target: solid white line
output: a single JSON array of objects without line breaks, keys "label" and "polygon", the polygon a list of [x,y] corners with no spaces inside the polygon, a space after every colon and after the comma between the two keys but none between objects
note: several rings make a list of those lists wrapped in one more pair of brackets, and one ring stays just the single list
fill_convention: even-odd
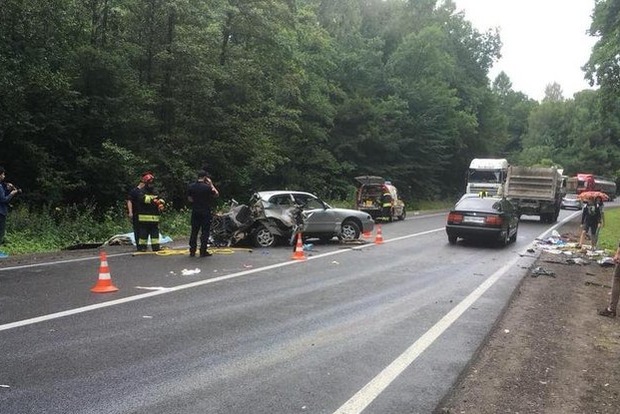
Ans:
[{"label": "solid white line", "polygon": [[[50,262],[44,262],[25,265],[21,265],[9,267],[0,268],[0,271],[17,270],[22,269],[39,267],[52,265],[59,264],[63,264],[83,261],[99,259],[98,251],[95,256],[91,256],[87,257],[72,259],[61,260]],[[123,256],[129,255],[134,253],[120,253],[116,254],[108,254],[107,256],[108,258],[112,257]]]},{"label": "solid white line", "polygon": [[[335,414],[359,414],[371,403],[407,368],[442,334],[502,276],[520,259],[520,255],[518,255],[503,266],[484,281],[464,299],[459,303],[391,363],[346,402],[333,413]],[[573,214],[542,233],[537,239],[543,238],[546,234],[573,218]]]}]

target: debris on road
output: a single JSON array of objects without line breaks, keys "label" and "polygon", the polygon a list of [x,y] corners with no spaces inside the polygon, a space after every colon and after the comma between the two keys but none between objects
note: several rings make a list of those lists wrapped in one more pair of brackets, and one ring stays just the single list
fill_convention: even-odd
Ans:
[{"label": "debris on road", "polygon": [[545,270],[545,269],[539,266],[532,270],[531,277],[537,277],[543,275],[553,277],[555,277],[555,273],[552,271]]}]

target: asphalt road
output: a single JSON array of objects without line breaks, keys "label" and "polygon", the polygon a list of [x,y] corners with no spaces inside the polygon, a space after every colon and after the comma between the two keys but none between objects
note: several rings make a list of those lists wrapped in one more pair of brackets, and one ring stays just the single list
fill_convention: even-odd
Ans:
[{"label": "asphalt road", "polygon": [[[384,244],[368,243],[360,246],[314,245],[306,261],[293,261],[291,247],[259,250],[239,249],[201,259],[178,255],[133,255],[110,249],[107,258],[116,293],[98,294],[89,292],[98,277],[100,263],[97,251],[65,260],[0,267],[0,413],[266,413],[431,413],[450,388],[497,320],[534,257],[526,251],[534,240],[556,227],[523,216],[517,242],[504,248],[480,244],[449,245],[444,229],[446,213],[409,216],[406,221],[382,224]],[[563,211],[560,220],[576,213]]]}]

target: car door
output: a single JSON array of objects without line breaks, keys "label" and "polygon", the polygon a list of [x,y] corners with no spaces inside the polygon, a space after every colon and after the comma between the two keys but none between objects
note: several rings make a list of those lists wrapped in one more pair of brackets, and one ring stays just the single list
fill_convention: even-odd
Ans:
[{"label": "car door", "polygon": [[303,206],[303,211],[306,218],[305,223],[304,232],[315,234],[323,234],[327,233],[332,234],[335,232],[337,226],[333,211],[330,211],[321,200],[314,196],[309,194],[299,193],[291,193],[296,203]]},{"label": "car door", "polygon": [[508,222],[507,229],[509,235],[512,236],[517,230],[518,220],[518,216],[516,210],[511,202],[506,199],[502,199],[501,203],[501,207],[507,222]]}]

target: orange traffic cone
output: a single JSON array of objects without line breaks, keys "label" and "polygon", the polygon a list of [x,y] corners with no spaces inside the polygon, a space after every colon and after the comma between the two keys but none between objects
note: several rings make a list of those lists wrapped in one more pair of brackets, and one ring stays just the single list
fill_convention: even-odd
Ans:
[{"label": "orange traffic cone", "polygon": [[117,287],[112,284],[111,277],[107,261],[107,256],[105,251],[100,251],[100,262],[99,275],[97,283],[91,288],[91,292],[98,293],[102,293],[115,292],[119,290]]},{"label": "orange traffic cone", "polygon": [[362,237],[366,239],[370,239],[372,236],[372,235],[371,231],[366,231],[362,233]]},{"label": "orange traffic cone", "polygon": [[382,244],[384,241],[382,234],[381,225],[379,224],[377,224],[377,229],[375,241],[375,244]]},{"label": "orange traffic cone", "polygon": [[294,252],[294,253],[291,259],[294,260],[306,260],[306,258],[304,254],[302,241],[302,237],[301,233],[298,233],[297,236],[296,246]]}]

